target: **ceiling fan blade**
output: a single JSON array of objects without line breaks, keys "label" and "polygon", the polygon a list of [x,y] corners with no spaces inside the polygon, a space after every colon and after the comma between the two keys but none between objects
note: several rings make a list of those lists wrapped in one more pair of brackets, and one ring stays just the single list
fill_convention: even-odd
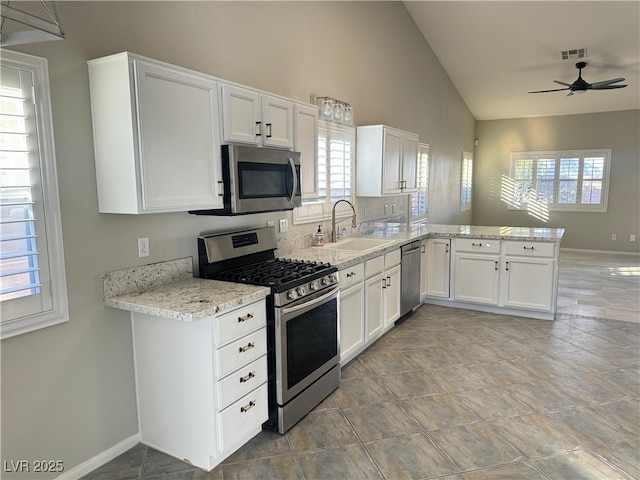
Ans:
[{"label": "ceiling fan blade", "polygon": [[536,91],[531,91],[527,93],[544,93],[560,91],[566,90],[570,90],[570,88],[568,86],[567,88],[555,89],[546,90]]},{"label": "ceiling fan blade", "polygon": [[564,82],[556,80],[554,80],[555,83],[569,87],[571,86],[571,84]]},{"label": "ceiling fan blade", "polygon": [[627,85],[610,85],[594,86],[592,85],[591,89],[594,90],[614,89],[623,88],[627,87]]},{"label": "ceiling fan blade", "polygon": [[624,78],[614,78],[616,79],[607,80],[603,81],[595,82],[591,84],[593,88],[598,88],[602,86],[611,84],[623,81],[626,79]]}]

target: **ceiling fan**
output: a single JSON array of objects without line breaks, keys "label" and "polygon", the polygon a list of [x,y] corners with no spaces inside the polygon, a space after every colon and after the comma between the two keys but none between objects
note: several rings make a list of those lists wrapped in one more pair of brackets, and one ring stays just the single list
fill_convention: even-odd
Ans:
[{"label": "ceiling fan", "polygon": [[575,93],[583,93],[589,90],[600,90],[624,88],[628,85],[612,85],[625,80],[625,78],[618,78],[591,83],[586,82],[581,75],[581,70],[587,66],[587,62],[578,62],[575,67],[579,69],[579,77],[571,84],[556,80],[554,80],[555,83],[566,86],[564,88],[527,92],[530,93],[543,93],[559,91],[570,90],[568,96],[572,95]]}]

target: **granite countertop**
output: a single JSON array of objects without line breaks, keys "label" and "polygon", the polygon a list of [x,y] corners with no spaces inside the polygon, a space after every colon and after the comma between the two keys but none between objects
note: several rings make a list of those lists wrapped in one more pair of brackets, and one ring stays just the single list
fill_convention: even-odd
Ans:
[{"label": "granite countertop", "polygon": [[[264,298],[270,293],[270,288],[204,279],[193,278],[193,258],[186,258],[106,273],[103,277],[104,297],[105,305],[134,312],[189,322],[197,321]],[[346,268],[400,247],[413,241],[432,237],[475,238],[553,242],[560,242],[565,229],[542,228],[428,224],[411,227],[410,231],[400,231],[396,228],[376,230],[372,234],[358,237],[381,240],[385,243],[362,251],[333,249],[329,246],[319,247],[300,247],[277,253],[279,257],[328,263],[340,269]]]},{"label": "granite countertop", "polygon": [[333,249],[330,244],[323,247],[311,247],[295,249],[278,256],[285,258],[329,263],[340,269],[346,268],[400,247],[413,241],[433,237],[468,238],[478,238],[502,240],[519,240],[549,242],[560,242],[564,234],[564,228],[543,228],[492,226],[453,225],[424,224],[412,227],[409,231],[401,232],[394,230],[387,231],[383,230],[375,231],[369,235],[360,236],[357,238],[369,238],[389,241],[383,245],[363,251]]},{"label": "granite countertop", "polygon": [[103,276],[104,302],[107,306],[144,314],[178,320],[185,322],[194,322],[264,298],[270,293],[270,288],[266,287],[203,279],[193,277],[191,256],[187,258],[157,263],[108,273]]}]

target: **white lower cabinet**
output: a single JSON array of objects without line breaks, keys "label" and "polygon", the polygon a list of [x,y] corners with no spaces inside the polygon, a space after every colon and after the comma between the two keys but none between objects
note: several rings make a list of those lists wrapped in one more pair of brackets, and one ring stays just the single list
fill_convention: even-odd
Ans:
[{"label": "white lower cabinet", "polygon": [[366,279],[365,282],[365,341],[367,344],[377,339],[383,332],[384,324],[383,311],[384,289],[386,285],[386,278],[383,271]]},{"label": "white lower cabinet", "polygon": [[136,388],[141,442],[184,461],[209,471],[258,433],[268,414],[266,343],[266,302],[262,300],[204,320],[193,322],[185,322],[132,312]]},{"label": "white lower cabinet", "polygon": [[[447,276],[441,271],[443,267],[441,246],[430,245],[433,239],[429,239],[427,245],[428,256],[427,303],[431,303],[552,320],[555,315],[557,296],[558,272],[558,245],[553,242],[455,238],[452,245],[453,259],[451,266],[451,296],[447,299],[442,293],[442,279]],[[429,287],[429,281],[435,276],[436,291]],[[433,262],[441,262],[434,266]]]},{"label": "white lower cabinet", "polygon": [[421,251],[420,282],[420,302],[423,303],[428,294],[427,286],[428,270],[428,261],[427,248],[428,240],[422,240],[421,245]]},{"label": "white lower cabinet", "polygon": [[394,326],[396,320],[400,319],[401,301],[401,251],[398,249],[385,254],[385,273],[386,285],[384,289],[384,331],[388,330]]},{"label": "white lower cabinet", "polygon": [[540,244],[536,242],[504,242],[504,261],[502,275],[501,299],[504,306],[529,310],[550,311],[555,311],[557,278],[556,245],[548,244]]},{"label": "white lower cabinet", "polygon": [[349,362],[362,351],[365,345],[364,308],[365,287],[364,286],[364,264],[359,264],[340,271],[339,274],[341,289],[340,294],[340,307],[339,311],[340,319],[340,347],[341,361],[344,365]]},{"label": "white lower cabinet", "polygon": [[455,244],[454,265],[452,270],[456,271],[453,296],[454,300],[495,305],[499,303],[499,289],[500,241],[456,239]]},{"label": "white lower cabinet", "polygon": [[447,238],[432,238],[427,240],[427,262],[429,266],[427,273],[427,295],[430,297],[449,298],[450,294],[450,277],[451,239]]}]

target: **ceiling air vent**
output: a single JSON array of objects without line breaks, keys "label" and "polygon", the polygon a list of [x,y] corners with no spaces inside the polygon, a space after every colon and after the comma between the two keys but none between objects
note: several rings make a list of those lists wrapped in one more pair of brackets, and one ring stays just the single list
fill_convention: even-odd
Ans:
[{"label": "ceiling air vent", "polygon": [[587,55],[587,51],[586,47],[584,48],[573,49],[567,50],[562,50],[561,55],[563,60],[572,60],[576,59],[585,58]]}]

